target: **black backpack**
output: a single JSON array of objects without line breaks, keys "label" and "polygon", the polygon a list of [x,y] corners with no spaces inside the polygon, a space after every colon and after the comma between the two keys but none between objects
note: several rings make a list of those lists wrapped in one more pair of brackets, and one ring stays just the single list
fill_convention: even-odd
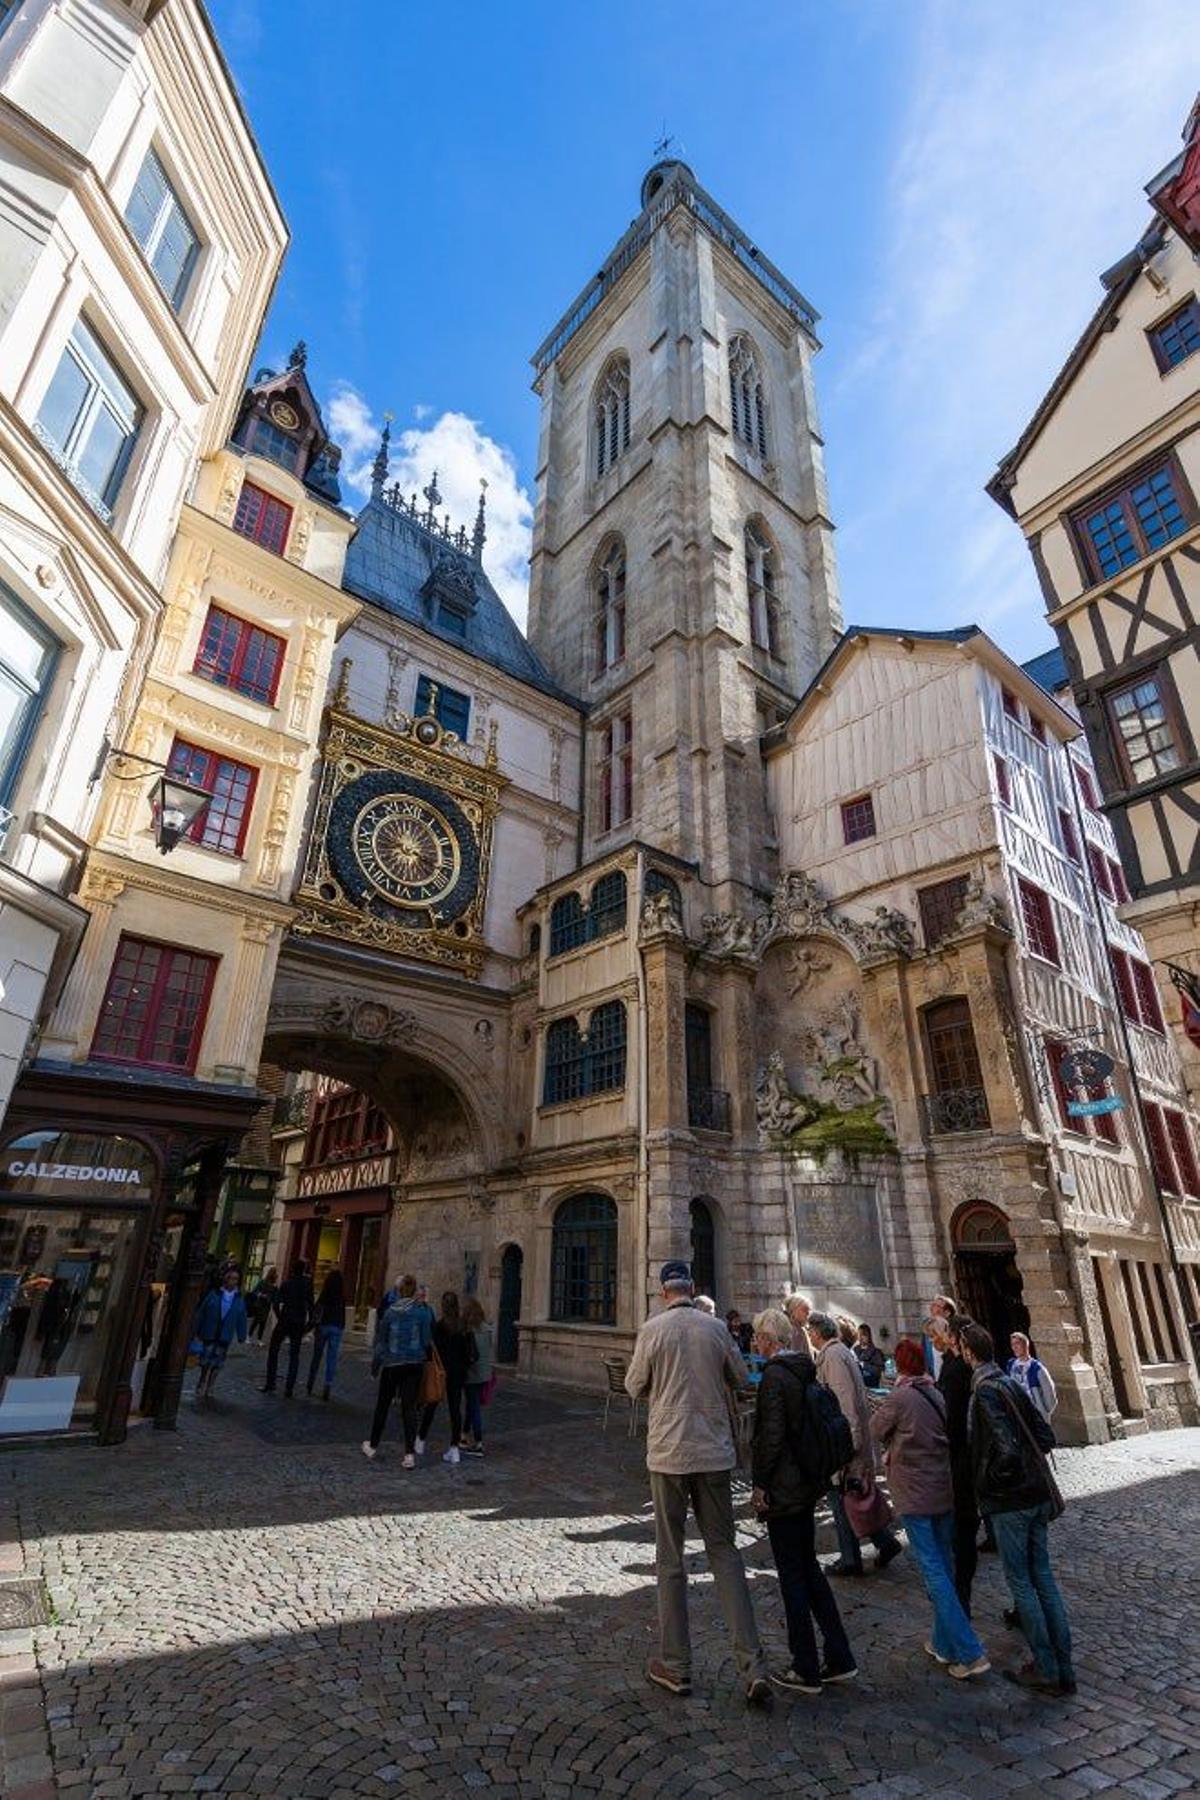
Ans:
[{"label": "black backpack", "polygon": [[[806,1384],[805,1403],[805,1442],[803,1460],[823,1491],[829,1486],[834,1476],[850,1462],[855,1452],[851,1429],[835,1397],[830,1390],[814,1378]],[[798,1379],[802,1379],[796,1371],[788,1370]]]}]

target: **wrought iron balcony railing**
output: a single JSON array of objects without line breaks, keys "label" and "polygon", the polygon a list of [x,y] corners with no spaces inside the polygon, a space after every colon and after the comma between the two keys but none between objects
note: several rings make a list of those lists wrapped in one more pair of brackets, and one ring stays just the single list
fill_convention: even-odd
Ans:
[{"label": "wrought iron balcony railing", "polygon": [[690,1086],[688,1092],[688,1107],[689,1125],[693,1128],[729,1134],[731,1130],[730,1096],[728,1092],[712,1088]]},{"label": "wrought iron balcony railing", "polygon": [[979,1086],[945,1090],[937,1094],[922,1096],[927,1130],[930,1134],[946,1134],[982,1131],[990,1128],[990,1117],[985,1090]]},{"label": "wrought iron balcony railing", "polygon": [[303,1131],[308,1127],[312,1096],[312,1089],[301,1089],[287,1095],[279,1096],[275,1102],[272,1120],[272,1132]]}]

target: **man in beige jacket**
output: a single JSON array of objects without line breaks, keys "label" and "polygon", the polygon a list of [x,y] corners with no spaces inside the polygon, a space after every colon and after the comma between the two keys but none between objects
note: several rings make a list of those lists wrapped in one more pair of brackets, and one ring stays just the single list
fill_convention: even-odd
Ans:
[{"label": "man in beige jacket", "polygon": [[731,1405],[734,1392],[748,1385],[747,1370],[725,1324],[694,1307],[690,1267],[683,1261],[664,1263],[660,1275],[664,1308],[641,1327],[626,1378],[626,1389],[635,1399],[648,1394],[647,1459],[655,1517],[660,1655],[646,1665],[650,1681],[680,1696],[691,1693],[691,1657],[684,1558],[687,1514],[690,1502],[700,1530],[748,1704],[765,1707],[771,1700],[766,1664],[756,1627],[743,1564],[736,1545],[730,1475],[736,1460]]},{"label": "man in beige jacket", "polygon": [[[870,1409],[862,1373],[853,1351],[839,1340],[837,1321],[828,1314],[813,1311],[808,1318],[807,1330],[816,1364],[817,1380],[830,1390],[850,1426],[855,1455],[840,1475],[840,1482],[855,1481],[868,1488],[875,1483],[874,1449],[870,1426]],[[837,1576],[861,1577],[864,1573],[859,1540],[847,1515],[841,1485],[832,1486],[827,1497],[833,1514],[839,1545],[839,1561],[825,1572]],[[904,1548],[892,1531],[886,1526],[871,1533],[870,1539],[877,1551],[876,1571],[882,1571]]]}]

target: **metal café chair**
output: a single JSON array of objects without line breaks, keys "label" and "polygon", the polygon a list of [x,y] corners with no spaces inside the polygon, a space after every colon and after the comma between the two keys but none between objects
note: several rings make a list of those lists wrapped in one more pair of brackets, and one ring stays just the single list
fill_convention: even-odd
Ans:
[{"label": "metal caf\u00e9 chair", "polygon": [[614,1397],[625,1399],[630,1406],[628,1432],[629,1437],[637,1436],[640,1402],[628,1394],[624,1386],[627,1364],[622,1358],[604,1357],[602,1361],[607,1380],[602,1430],[607,1431],[611,1406]]}]

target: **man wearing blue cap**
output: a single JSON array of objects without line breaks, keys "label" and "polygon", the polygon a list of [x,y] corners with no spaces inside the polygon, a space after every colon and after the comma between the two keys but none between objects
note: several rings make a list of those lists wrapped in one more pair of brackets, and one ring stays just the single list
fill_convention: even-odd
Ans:
[{"label": "man wearing blue cap", "polygon": [[655,1515],[660,1654],[646,1665],[648,1680],[679,1696],[691,1693],[691,1657],[684,1558],[687,1511],[691,1505],[701,1533],[748,1705],[768,1706],[771,1693],[742,1560],[736,1545],[730,1477],[736,1460],[731,1407],[733,1393],[748,1386],[747,1369],[724,1323],[694,1307],[690,1266],[684,1261],[669,1261],[659,1272],[664,1308],[641,1327],[626,1378],[626,1390],[636,1399],[648,1394],[647,1460]]}]

